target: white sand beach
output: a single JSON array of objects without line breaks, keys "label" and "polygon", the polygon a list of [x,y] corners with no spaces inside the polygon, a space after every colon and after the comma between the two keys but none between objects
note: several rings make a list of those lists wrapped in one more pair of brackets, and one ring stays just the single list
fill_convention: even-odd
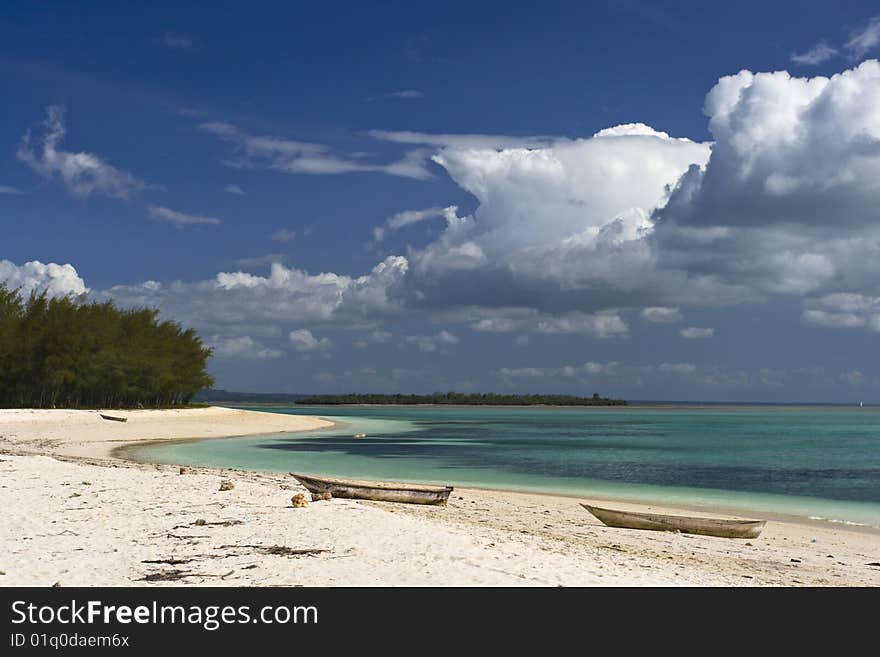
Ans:
[{"label": "white sand beach", "polygon": [[[784,518],[771,519],[761,537],[747,541],[607,528],[585,512],[574,498],[483,490],[455,489],[446,508],[338,500],[313,502],[305,508],[292,508],[290,497],[304,490],[292,478],[276,474],[196,468],[182,475],[177,467],[128,462],[114,456],[114,448],[146,440],[174,440],[314,429],[331,424],[317,418],[214,408],[167,411],[119,412],[130,419],[125,424],[101,420],[95,411],[0,411],[0,500],[5,512],[0,544],[0,585],[247,585],[569,585],[880,586],[880,545],[880,532]],[[234,482],[233,490],[220,491],[223,479]]]}]

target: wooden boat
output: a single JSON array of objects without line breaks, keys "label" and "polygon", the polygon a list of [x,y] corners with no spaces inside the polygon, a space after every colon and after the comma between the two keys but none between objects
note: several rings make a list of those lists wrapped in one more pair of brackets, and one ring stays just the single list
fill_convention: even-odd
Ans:
[{"label": "wooden boat", "polygon": [[581,503],[583,507],[607,526],[622,528],[663,531],[678,531],[682,533],[745,539],[758,537],[767,521],[726,519],[665,515],[652,513],[621,511],[593,506]]},{"label": "wooden boat", "polygon": [[108,415],[99,412],[100,417],[105,420],[120,422],[127,422],[127,418]]},{"label": "wooden boat", "polygon": [[288,473],[312,493],[318,494],[328,492],[334,497],[343,498],[431,505],[445,505],[453,487],[437,487],[371,482],[358,482],[312,477],[294,473]]}]

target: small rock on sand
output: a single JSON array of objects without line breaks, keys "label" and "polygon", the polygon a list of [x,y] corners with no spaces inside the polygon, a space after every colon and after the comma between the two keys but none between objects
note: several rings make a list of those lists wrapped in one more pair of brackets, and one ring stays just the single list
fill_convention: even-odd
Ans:
[{"label": "small rock on sand", "polygon": [[180,467],[179,472],[180,475],[190,474],[191,470],[189,467]]},{"label": "small rock on sand", "polygon": [[328,501],[332,499],[332,494],[328,491],[320,493],[312,493],[312,501]]},{"label": "small rock on sand", "polygon": [[219,491],[228,491],[234,489],[235,485],[231,480],[221,480]]},{"label": "small rock on sand", "polygon": [[207,523],[205,519],[201,518],[198,518],[194,523],[194,525],[199,526],[205,526]]},{"label": "small rock on sand", "polygon": [[308,505],[308,501],[303,493],[298,493],[291,498],[291,503],[294,508],[303,508]]}]

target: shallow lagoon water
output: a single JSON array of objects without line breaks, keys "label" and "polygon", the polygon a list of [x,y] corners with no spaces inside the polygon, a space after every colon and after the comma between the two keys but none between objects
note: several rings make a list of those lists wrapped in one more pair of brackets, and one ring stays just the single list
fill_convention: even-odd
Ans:
[{"label": "shallow lagoon water", "polygon": [[[293,471],[343,477],[438,483],[681,504],[782,513],[880,527],[880,413],[876,409],[723,407],[695,408],[632,407],[620,408],[302,407],[253,410],[322,416],[345,425],[325,431],[175,443],[138,448],[136,457],[160,462],[284,472]],[[352,438],[360,431],[368,435],[363,439]]]}]

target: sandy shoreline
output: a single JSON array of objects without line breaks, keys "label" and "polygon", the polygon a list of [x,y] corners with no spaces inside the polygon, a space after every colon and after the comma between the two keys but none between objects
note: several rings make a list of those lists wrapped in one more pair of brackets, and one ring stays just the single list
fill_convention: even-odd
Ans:
[{"label": "sandy shoreline", "polygon": [[[725,585],[880,585],[880,544],[880,533],[824,523],[771,520],[760,538],[744,541],[605,528],[568,496],[456,488],[446,508],[335,500],[311,503],[306,509],[292,509],[290,495],[303,490],[292,478],[277,474],[193,467],[193,474],[179,475],[177,467],[130,462],[114,457],[119,447],[149,440],[174,440],[317,429],[333,424],[318,418],[215,408],[130,412],[127,424],[104,421],[90,411],[0,411],[0,503],[6,511],[6,528],[0,541],[0,585],[113,585],[181,583],[191,585]],[[218,482],[232,479],[236,488],[221,493]],[[287,555],[282,548],[320,551],[309,554]],[[618,507],[646,508],[638,504],[615,503]]]},{"label": "sandy shoreline", "polygon": [[334,427],[333,422],[315,417],[261,412],[218,407],[173,410],[134,410],[109,413],[128,419],[125,423],[103,420],[97,411],[61,410],[0,409],[0,449],[29,453],[88,458],[114,458],[114,451],[120,448],[151,442],[230,437],[315,430]]}]

